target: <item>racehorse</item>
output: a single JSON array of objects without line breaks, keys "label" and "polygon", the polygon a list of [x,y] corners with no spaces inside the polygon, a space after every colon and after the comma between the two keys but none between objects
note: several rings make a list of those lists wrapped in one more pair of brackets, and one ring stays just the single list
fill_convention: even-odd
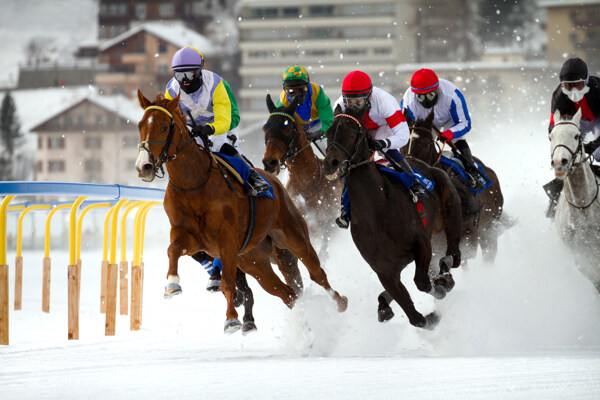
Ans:
[{"label": "racehorse", "polygon": [[[330,179],[345,178],[351,209],[351,234],[354,242],[362,256],[377,275],[386,292],[402,307],[412,325],[430,330],[439,322],[439,315],[434,312],[424,316],[416,310],[409,293],[400,279],[401,271],[414,260],[416,264],[414,282],[419,290],[441,299],[453,286],[449,269],[460,266],[460,200],[454,187],[445,173],[418,160],[410,160],[411,165],[427,178],[434,181],[434,187],[426,198],[415,204],[407,189],[394,178],[380,172],[371,158],[372,153],[367,145],[367,133],[361,123],[365,110],[358,111],[351,108],[342,113],[339,105],[334,112],[334,122],[327,132],[328,142],[324,166],[326,175]],[[432,256],[431,236],[443,231],[446,235],[446,261],[440,263],[440,274],[431,277],[430,263]]]},{"label": "racehorse", "polygon": [[[247,196],[240,184],[231,182],[222,171],[213,153],[201,146],[197,146],[187,129],[185,119],[179,108],[179,96],[169,101],[159,94],[152,103],[138,89],[138,100],[145,113],[138,125],[140,135],[139,154],[135,164],[139,177],[145,181],[152,181],[157,173],[166,167],[169,177],[169,184],[166,190],[163,205],[171,225],[167,282],[179,284],[178,258],[186,254],[194,254],[202,250],[212,257],[222,259],[221,289],[227,301],[225,332],[230,333],[238,330],[241,326],[234,304],[236,267],[254,277],[267,292],[280,298],[288,307],[292,308],[298,295],[275,274],[270,263],[274,247],[288,250],[301,260],[309,271],[311,279],[324,288],[336,302],[340,313],[347,308],[347,299],[332,289],[316,253],[311,244],[306,223],[277,178],[270,174],[259,170],[272,186],[274,199],[264,196],[253,198]],[[255,206],[255,220],[251,225],[251,209]]]},{"label": "racehorse", "polygon": [[263,159],[265,170],[278,175],[282,166],[288,167],[289,177],[286,188],[292,199],[307,221],[312,237],[321,236],[322,240],[318,254],[322,263],[327,257],[327,251],[333,223],[333,216],[339,210],[338,201],[342,192],[342,183],[336,180],[332,181],[325,179],[323,171],[323,161],[316,156],[300,122],[294,118],[298,99],[294,99],[288,107],[276,107],[272,100],[270,95],[266,95],[266,101],[268,110],[270,114],[264,126],[266,148]]},{"label": "racehorse", "polygon": [[582,136],[580,131],[581,109],[571,118],[561,118],[560,112],[556,111],[554,117],[555,125],[552,130],[549,137],[551,145],[551,162],[556,178],[564,181],[564,187],[558,201],[555,218],[556,227],[563,241],[574,251],[578,268],[594,285],[600,293],[600,212],[599,185],[591,167],[591,161],[587,159],[584,152]]},{"label": "racehorse", "polygon": [[[474,157],[475,161],[483,167],[486,174],[492,181],[492,185],[485,189],[479,194],[473,193],[465,180],[450,166],[440,162],[440,152],[435,139],[436,135],[433,125],[434,111],[432,110],[425,120],[412,120],[407,112],[403,113],[411,129],[410,143],[401,149],[402,153],[421,160],[432,166],[443,169],[450,177],[460,196],[462,212],[462,235],[461,246],[463,259],[469,259],[475,256],[478,246],[481,247],[484,260],[492,263],[497,253],[497,245],[504,200],[497,175],[493,170],[482,163],[478,158]],[[452,154],[447,152],[446,156],[451,158]]]}]

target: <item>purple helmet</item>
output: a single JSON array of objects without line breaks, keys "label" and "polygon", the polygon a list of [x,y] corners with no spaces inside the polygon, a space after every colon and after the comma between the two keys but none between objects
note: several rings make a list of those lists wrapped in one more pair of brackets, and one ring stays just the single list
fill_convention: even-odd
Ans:
[{"label": "purple helmet", "polygon": [[175,53],[172,59],[172,70],[182,70],[198,68],[203,68],[204,64],[204,59],[201,53],[196,49],[192,47],[184,47]]}]

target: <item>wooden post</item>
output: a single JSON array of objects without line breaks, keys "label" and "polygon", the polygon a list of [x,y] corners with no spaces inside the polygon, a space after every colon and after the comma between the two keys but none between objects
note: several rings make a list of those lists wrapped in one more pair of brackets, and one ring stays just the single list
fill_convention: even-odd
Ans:
[{"label": "wooden post", "polygon": [[129,306],[128,301],[129,298],[128,293],[128,277],[127,279],[128,271],[128,261],[121,261],[119,265],[119,272],[120,272],[119,276],[120,280],[119,283],[120,289],[119,293],[120,309],[120,315],[128,315],[128,310]]},{"label": "wooden post", "polygon": [[80,300],[79,296],[80,284],[79,265],[69,265],[68,268],[68,340],[79,340],[79,310]]},{"label": "wooden post", "polygon": [[9,291],[9,269],[8,265],[1,265],[0,268],[0,345],[9,345]]},{"label": "wooden post", "polygon": [[130,326],[130,330],[139,330],[141,325],[141,289],[142,280],[141,273],[141,266],[132,265],[131,278],[131,303]]},{"label": "wooden post", "polygon": [[23,262],[23,258],[18,255],[15,259],[15,279],[14,310],[22,310],[22,280]]},{"label": "wooden post", "polygon": [[101,263],[101,285],[100,308],[100,312],[105,314],[106,310],[107,283],[108,265],[108,260],[103,260]]},{"label": "wooden post", "polygon": [[114,336],[116,329],[116,317],[117,295],[118,266],[117,264],[116,264],[109,264],[107,276],[106,305],[105,332],[105,336]]},{"label": "wooden post", "polygon": [[43,262],[43,281],[42,285],[43,289],[42,294],[42,311],[49,313],[50,309],[50,292],[51,270],[51,259],[48,257],[44,257]]}]

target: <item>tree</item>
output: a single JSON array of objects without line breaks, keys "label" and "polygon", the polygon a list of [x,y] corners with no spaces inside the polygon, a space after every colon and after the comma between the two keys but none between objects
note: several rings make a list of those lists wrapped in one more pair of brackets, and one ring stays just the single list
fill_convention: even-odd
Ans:
[{"label": "tree", "polygon": [[0,142],[3,147],[0,157],[0,180],[9,180],[13,179],[13,172],[14,156],[17,149],[22,143],[23,136],[20,131],[20,124],[16,112],[16,108],[14,100],[10,92],[6,92],[0,108]]}]

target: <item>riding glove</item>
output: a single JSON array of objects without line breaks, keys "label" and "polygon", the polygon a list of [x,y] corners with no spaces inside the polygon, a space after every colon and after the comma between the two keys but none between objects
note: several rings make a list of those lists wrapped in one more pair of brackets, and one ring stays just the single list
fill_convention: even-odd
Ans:
[{"label": "riding glove", "polygon": [[450,130],[445,130],[438,138],[439,140],[445,143],[453,140],[454,136],[453,132]]},{"label": "riding glove", "polygon": [[385,140],[376,140],[368,138],[367,140],[369,149],[373,150],[374,151],[379,151],[389,146],[387,141]]},{"label": "riding glove", "polygon": [[305,132],[306,136],[309,141],[318,140],[319,140],[324,137],[324,132],[320,130],[319,130],[312,132],[305,130]]},{"label": "riding glove", "polygon": [[198,125],[193,127],[192,130],[192,136],[195,137],[199,136],[202,137],[206,137],[210,136],[214,134],[214,129],[211,125],[205,124],[207,125]]}]

